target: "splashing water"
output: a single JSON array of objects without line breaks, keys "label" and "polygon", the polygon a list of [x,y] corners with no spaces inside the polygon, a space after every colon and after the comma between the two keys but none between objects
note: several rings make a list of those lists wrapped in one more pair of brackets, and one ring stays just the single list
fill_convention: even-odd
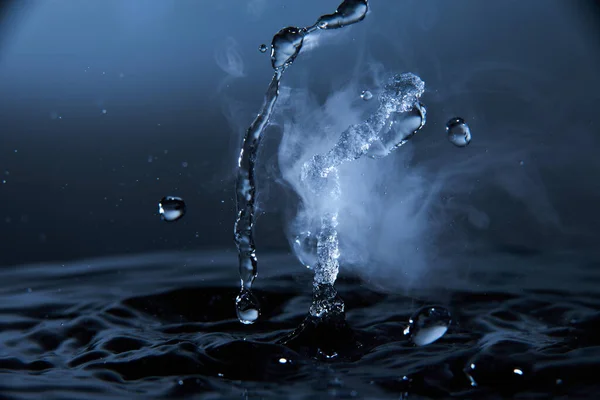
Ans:
[{"label": "splashing water", "polygon": [[[288,27],[281,30],[273,37],[271,47],[271,62],[275,73],[266,92],[264,102],[261,110],[246,132],[238,162],[238,174],[236,183],[237,217],[234,229],[235,233],[234,237],[238,251],[241,291],[236,300],[236,310],[240,322],[247,324],[255,323],[261,313],[258,302],[251,292],[252,285],[258,273],[256,251],[253,237],[254,207],[256,191],[255,184],[254,168],[261,137],[268,124],[279,94],[279,84],[283,73],[295,60],[299,54],[306,36],[319,29],[337,29],[363,20],[368,10],[367,0],[344,0],[338,7],[335,13],[321,16],[314,25],[306,28]],[[326,247],[321,252],[327,252]]]},{"label": "splashing water", "polygon": [[159,214],[163,221],[169,222],[173,222],[179,220],[185,215],[186,211],[186,205],[183,199],[178,197],[172,196],[166,196],[161,199],[159,203]]},{"label": "splashing water", "polygon": [[[324,290],[330,291],[338,275],[340,251],[337,229],[338,207],[341,189],[338,177],[338,167],[345,162],[355,160],[366,154],[379,157],[389,154],[392,150],[401,146],[425,124],[425,108],[419,101],[424,91],[424,82],[416,75],[408,73],[393,76],[385,86],[379,97],[380,104],[375,113],[364,122],[351,126],[342,133],[337,143],[326,154],[314,156],[302,166],[301,180],[314,199],[303,206],[311,209],[310,215],[320,215],[320,221],[314,221],[318,227],[317,242],[317,259],[314,269],[314,282],[315,298],[324,297],[316,294]],[[341,309],[335,302],[329,306],[322,301],[320,307],[311,307],[311,316],[323,316],[328,310],[333,311]]]}]

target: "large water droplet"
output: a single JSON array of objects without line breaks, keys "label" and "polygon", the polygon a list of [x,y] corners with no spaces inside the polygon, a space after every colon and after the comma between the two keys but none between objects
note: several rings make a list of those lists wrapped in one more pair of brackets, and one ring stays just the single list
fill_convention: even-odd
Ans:
[{"label": "large water droplet", "polygon": [[368,4],[367,0],[344,0],[338,7],[334,13],[321,16],[315,25],[322,29],[337,29],[360,21],[364,19],[368,10]]},{"label": "large water droplet", "polygon": [[453,144],[459,147],[465,147],[470,143],[471,139],[471,132],[469,127],[463,119],[459,117],[457,117],[449,120],[446,125],[446,129],[448,136],[449,141]]},{"label": "large water droplet", "polygon": [[421,103],[416,103],[411,111],[400,113],[394,113],[393,117],[388,121],[387,126],[380,135],[379,139],[374,141],[371,145],[367,154],[372,158],[379,158],[387,156],[394,150],[402,146],[416,133],[423,128],[426,122],[426,107]]},{"label": "large water droplet", "polygon": [[441,338],[446,332],[451,322],[451,315],[449,311],[442,307],[432,307],[428,306],[420,309],[409,319],[409,324],[403,333],[417,346],[422,346],[430,344]]},{"label": "large water droplet", "polygon": [[295,27],[288,27],[282,29],[274,36],[272,41],[271,60],[273,68],[277,70],[283,70],[287,67],[292,64],[302,48],[305,31]]},{"label": "large water droplet", "polygon": [[316,265],[317,261],[317,247],[318,241],[316,235],[312,235],[310,231],[306,231],[300,233],[295,239],[293,243],[294,251],[297,257],[302,264],[308,268],[312,268]]},{"label": "large water droplet", "polygon": [[237,316],[240,322],[244,324],[253,324],[259,318],[260,314],[259,308],[258,301],[251,291],[247,289],[242,289],[242,290],[236,299],[236,310]]},{"label": "large water droplet", "polygon": [[177,221],[185,215],[186,211],[186,205],[182,198],[171,196],[166,196],[161,199],[159,203],[159,213],[164,221],[170,222]]},{"label": "large water droplet", "polygon": [[262,44],[259,46],[259,50],[261,53],[265,53],[267,50],[267,46],[266,44]]},{"label": "large water droplet", "polygon": [[370,100],[373,96],[371,92],[367,90],[363,91],[362,90],[361,97],[362,99],[366,101]]}]

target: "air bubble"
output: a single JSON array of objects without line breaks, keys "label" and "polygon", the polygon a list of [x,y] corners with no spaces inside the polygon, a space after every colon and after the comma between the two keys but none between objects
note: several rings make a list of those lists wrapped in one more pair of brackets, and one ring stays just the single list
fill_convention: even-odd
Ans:
[{"label": "air bubble", "polygon": [[268,49],[266,44],[262,44],[259,46],[259,50],[261,53],[265,53],[267,50]]},{"label": "air bubble", "polygon": [[449,311],[442,307],[423,307],[413,314],[409,321],[409,324],[404,331],[404,335],[407,336],[412,343],[417,346],[422,346],[430,344],[441,338],[447,331],[451,323],[451,315]]},{"label": "air bubble", "polygon": [[294,251],[301,264],[305,266],[310,269],[316,265],[317,261],[317,239],[315,235],[312,235],[310,231],[302,232],[295,238],[293,244]]},{"label": "air bubble", "polygon": [[458,147],[466,147],[470,143],[471,139],[471,132],[469,127],[463,119],[459,117],[450,119],[446,125],[446,129],[449,141],[453,144]]},{"label": "air bubble", "polygon": [[186,211],[186,205],[183,199],[177,197],[171,196],[163,197],[159,203],[159,213],[164,221],[168,222],[172,222],[176,221],[180,219],[185,215]]},{"label": "air bubble", "polygon": [[362,99],[366,101],[371,100],[373,96],[371,92],[367,90],[363,91],[362,90],[361,97]]}]

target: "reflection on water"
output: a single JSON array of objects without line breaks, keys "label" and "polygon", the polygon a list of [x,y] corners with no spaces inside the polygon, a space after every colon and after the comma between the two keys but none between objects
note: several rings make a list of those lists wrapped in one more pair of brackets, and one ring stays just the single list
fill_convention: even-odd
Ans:
[{"label": "reflection on water", "polygon": [[[342,277],[337,288],[346,305],[347,330],[333,326],[303,336],[303,340],[278,344],[304,321],[310,301],[311,272],[300,268],[290,255],[264,255],[263,281],[254,291],[263,305],[263,320],[251,326],[239,324],[232,303],[238,289],[234,287],[236,254],[228,251],[199,253],[146,254],[141,256],[80,261],[68,264],[41,264],[6,268],[0,271],[0,393],[18,399],[35,397],[44,391],[44,398],[131,398],[132,394],[145,398],[191,396],[202,398],[316,398],[395,398],[414,395],[429,397],[491,398],[499,394],[510,397],[516,393],[539,394],[592,393],[597,385],[593,373],[599,365],[600,291],[596,288],[599,277],[598,264],[563,254],[547,258],[500,253],[475,264],[482,267],[471,271],[472,283],[443,279],[428,283],[430,291],[416,290],[420,299],[400,295],[374,292],[350,277]],[[432,345],[417,347],[404,333],[411,316],[424,305],[438,303],[452,312],[452,322],[446,334]],[[324,344],[354,344],[328,351]],[[452,274],[464,276],[464,271],[454,270]]]}]

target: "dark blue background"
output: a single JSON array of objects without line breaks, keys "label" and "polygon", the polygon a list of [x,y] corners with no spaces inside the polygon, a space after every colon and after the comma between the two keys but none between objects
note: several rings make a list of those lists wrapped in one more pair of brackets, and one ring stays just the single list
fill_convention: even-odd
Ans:
[{"label": "dark blue background", "polygon": [[[0,36],[0,265],[149,251],[233,247],[233,176],[241,134],[257,112],[272,72],[267,55],[258,52],[259,43],[268,43],[276,31],[287,25],[307,26],[337,6],[338,0],[289,1],[285,0],[194,0],[104,0],[100,1],[42,0],[4,3]],[[500,139],[509,143],[527,131],[527,146],[545,150],[528,161],[537,164],[552,203],[569,231],[583,233],[572,242],[594,247],[600,230],[599,181],[600,39],[597,10],[591,1],[529,0],[482,1],[478,0],[371,0],[372,12],[364,22],[343,31],[321,49],[302,55],[283,80],[290,85],[304,85],[323,94],[350,78],[354,66],[375,60],[390,70],[416,72],[426,81],[433,106],[430,124],[436,128],[420,139],[424,149],[445,141],[442,124],[449,114],[466,114],[480,122],[473,139],[482,145],[471,150],[481,152]],[[287,248],[277,196],[264,199],[265,215],[258,221],[257,242],[262,250]],[[177,224],[164,224],[157,215],[157,200],[166,195],[181,195],[188,203],[188,215]],[[498,231],[522,231],[527,220],[521,207],[500,202],[491,207],[506,218],[495,226]],[[228,51],[238,54],[243,66],[226,73],[215,60],[227,58]],[[525,236],[512,244],[531,245]],[[260,157],[266,164],[272,156],[265,151]]]}]

